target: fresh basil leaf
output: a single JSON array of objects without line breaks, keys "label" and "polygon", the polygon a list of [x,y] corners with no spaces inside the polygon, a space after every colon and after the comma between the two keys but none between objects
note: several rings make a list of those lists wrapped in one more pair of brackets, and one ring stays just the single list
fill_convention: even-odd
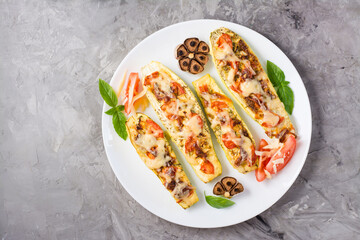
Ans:
[{"label": "fresh basil leaf", "polygon": [[104,100],[109,106],[114,107],[117,105],[118,101],[115,91],[113,89],[108,83],[101,79],[99,79],[99,90],[101,95]]},{"label": "fresh basil leaf", "polygon": [[109,115],[113,115],[117,110],[117,107],[114,107],[105,112],[105,114]]},{"label": "fresh basil leaf", "polygon": [[222,197],[212,196],[207,196],[205,192],[204,191],[205,198],[207,203],[211,206],[218,209],[229,207],[235,204],[236,203],[232,201]]},{"label": "fresh basil leaf", "polygon": [[114,128],[118,135],[125,140],[126,140],[128,135],[126,129],[125,122],[126,124],[126,118],[124,114],[124,113],[119,110],[117,110],[113,115],[112,121],[113,123]]},{"label": "fresh basil leaf", "polygon": [[125,108],[124,105],[120,105],[116,107],[118,108],[117,109],[120,111],[124,111]]},{"label": "fresh basil leaf", "polygon": [[276,65],[270,61],[268,59],[267,64],[267,70],[269,78],[271,82],[275,88],[281,85],[281,83],[285,80],[285,76],[283,71]]},{"label": "fresh basil leaf", "polygon": [[292,90],[287,84],[285,85],[281,85],[278,90],[277,92],[280,99],[284,104],[286,111],[291,115],[294,107],[294,95]]},{"label": "fresh basil leaf", "polygon": [[111,115],[115,114],[116,111],[124,111],[124,105],[120,105],[115,107],[114,107],[105,112],[107,115]]}]

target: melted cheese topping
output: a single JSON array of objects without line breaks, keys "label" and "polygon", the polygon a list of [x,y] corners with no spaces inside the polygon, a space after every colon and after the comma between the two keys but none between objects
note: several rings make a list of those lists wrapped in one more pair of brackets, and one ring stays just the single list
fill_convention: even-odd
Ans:
[{"label": "melted cheese topping", "polygon": [[261,124],[262,123],[266,123],[271,126],[276,126],[280,119],[279,116],[275,115],[268,111],[264,110],[263,113],[264,115],[263,119],[259,120]]},{"label": "melted cheese topping", "polygon": [[263,91],[259,82],[255,80],[247,79],[245,82],[240,85],[240,88],[244,97],[246,97],[250,95],[252,93],[258,94],[259,93],[263,93]]},{"label": "melted cheese topping", "polygon": [[192,133],[196,136],[199,135],[202,131],[202,127],[199,121],[199,116],[197,115],[195,115],[192,117],[183,124],[186,126],[186,131],[190,132],[188,133]]},{"label": "melted cheese topping", "polygon": [[[190,192],[189,189],[190,191],[188,184],[185,182],[178,182],[172,193],[174,197],[178,199],[182,199],[188,196]],[[189,188],[186,190],[184,189]]]},{"label": "melted cheese topping", "polygon": [[240,59],[236,56],[231,47],[227,44],[222,44],[222,48],[217,48],[214,54],[214,55],[217,60],[221,60],[227,62],[236,62],[236,61],[240,62]]},{"label": "melted cheese topping", "polygon": [[171,160],[171,158],[167,152],[167,148],[166,143],[164,139],[156,139],[154,135],[152,134],[143,134],[145,135],[140,135],[135,142],[141,149],[147,152],[154,153],[152,152],[155,152],[150,149],[156,146],[155,154],[155,159],[145,158],[147,159],[145,162],[146,166],[151,169],[157,169],[163,166],[164,166],[167,161]]}]

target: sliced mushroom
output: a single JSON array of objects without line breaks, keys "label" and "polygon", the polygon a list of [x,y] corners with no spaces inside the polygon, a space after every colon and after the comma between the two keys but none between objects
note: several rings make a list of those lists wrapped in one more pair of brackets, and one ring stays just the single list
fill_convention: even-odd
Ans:
[{"label": "sliced mushroom", "polygon": [[236,185],[237,181],[235,178],[231,177],[225,177],[221,179],[221,182],[224,187],[226,191],[229,191]]},{"label": "sliced mushroom", "polygon": [[189,52],[194,52],[196,51],[199,44],[199,39],[197,38],[189,38],[185,40],[184,43],[185,47],[187,48]]},{"label": "sliced mushroom", "polygon": [[190,63],[190,59],[186,57],[184,58],[180,60],[179,59],[179,63],[181,70],[186,71],[190,70],[189,69]]},{"label": "sliced mushroom", "polygon": [[209,52],[209,46],[203,41],[201,41],[198,46],[197,52],[200,53],[208,54]]},{"label": "sliced mushroom", "polygon": [[230,196],[233,196],[243,191],[244,189],[241,183],[237,183],[231,190],[230,192]]},{"label": "sliced mushroom", "polygon": [[196,74],[202,72],[204,69],[204,67],[198,62],[194,59],[192,59],[190,63],[190,65],[189,72],[193,74]]},{"label": "sliced mushroom", "polygon": [[208,61],[208,56],[202,53],[197,53],[196,55],[195,53],[195,58],[200,64],[205,65]]},{"label": "sliced mushroom", "polygon": [[189,53],[185,46],[183,45],[185,44],[183,44],[179,45],[176,49],[176,59],[180,60],[181,59],[184,57],[186,57]]},{"label": "sliced mushroom", "polygon": [[218,195],[224,195],[225,191],[224,188],[220,182],[217,182],[214,187],[213,190],[213,194]]}]

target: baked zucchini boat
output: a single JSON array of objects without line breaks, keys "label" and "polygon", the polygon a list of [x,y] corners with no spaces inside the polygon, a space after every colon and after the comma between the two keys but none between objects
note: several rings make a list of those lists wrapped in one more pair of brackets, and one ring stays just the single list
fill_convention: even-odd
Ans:
[{"label": "baked zucchini boat", "polygon": [[218,141],[225,153],[227,158],[232,166],[241,173],[246,173],[256,169],[255,142],[249,130],[237,112],[232,102],[222,91],[213,79],[208,74],[193,82],[193,84],[205,110],[208,119]]},{"label": "baked zucchini boat", "polygon": [[131,142],[140,157],[147,167],[154,172],[179,205],[185,209],[188,208],[198,201],[198,197],[194,188],[191,184],[176,157],[169,143],[164,136],[163,130],[154,121],[144,114],[137,113],[127,120],[126,125]]},{"label": "baked zucchini boat", "polygon": [[214,63],[221,78],[224,83],[236,100],[248,114],[263,127],[267,135],[271,138],[278,138],[281,142],[285,141],[286,135],[290,133],[295,135],[295,130],[285,109],[267,75],[263,69],[258,59],[244,40],[237,34],[226,28],[220,28],[210,33],[210,47]]},{"label": "baked zucchini boat", "polygon": [[177,145],[185,156],[187,161],[192,167],[199,178],[205,183],[210,181],[221,174],[222,170],[221,165],[216,155],[207,123],[203,114],[201,108],[194,95],[186,84],[175,74],[169,69],[160,63],[153,61],[142,68],[143,85],[147,90],[146,94],[152,106],[162,122],[167,129],[172,139]]}]

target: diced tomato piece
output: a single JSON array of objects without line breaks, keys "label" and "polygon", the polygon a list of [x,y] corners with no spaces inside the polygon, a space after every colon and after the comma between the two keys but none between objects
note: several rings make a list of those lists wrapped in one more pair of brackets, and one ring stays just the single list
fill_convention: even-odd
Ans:
[{"label": "diced tomato piece", "polygon": [[200,93],[207,92],[209,92],[208,85],[206,84],[204,85],[199,86],[199,89]]},{"label": "diced tomato piece", "polygon": [[147,86],[152,84],[152,79],[157,78],[159,77],[159,73],[157,70],[155,73],[154,71],[151,75],[147,75],[144,80],[144,85]]},{"label": "diced tomato piece", "polygon": [[163,132],[163,131],[160,126],[153,121],[154,120],[147,119],[146,122],[147,127],[146,125],[146,127],[150,133],[154,133],[156,134],[155,137],[158,138],[162,138],[164,137]]},{"label": "diced tomato piece", "polygon": [[230,88],[234,91],[240,94],[242,94],[242,92],[239,87],[237,87],[233,85],[231,85]]},{"label": "diced tomato piece", "polygon": [[196,139],[191,136],[189,137],[188,137],[185,143],[185,153],[188,153],[194,151],[197,143],[196,144]]},{"label": "diced tomato piece", "polygon": [[208,160],[206,160],[201,164],[200,169],[200,170],[206,174],[214,174],[214,168],[213,164]]},{"label": "diced tomato piece", "polygon": [[146,154],[149,158],[153,160],[154,158],[155,160],[155,157],[152,153],[148,152],[146,152]]},{"label": "diced tomato piece", "polygon": [[223,33],[219,38],[217,42],[218,46],[221,48],[223,48],[223,45],[224,43],[228,45],[232,48],[233,48],[232,40],[231,39],[230,35],[229,35],[225,33]]},{"label": "diced tomato piece", "polygon": [[224,144],[228,149],[232,149],[238,146],[231,140],[229,138],[231,134],[230,133],[226,133],[222,135],[222,141]]},{"label": "diced tomato piece", "polygon": [[180,95],[185,94],[185,90],[184,89],[179,83],[175,82],[171,82],[171,88],[173,92],[176,96]]},{"label": "diced tomato piece", "polygon": [[[284,143],[283,147],[281,148],[280,153],[275,155],[271,157],[270,161],[268,162],[266,166],[266,170],[271,174],[277,173],[278,172],[284,168],[288,163],[292,157],[295,151],[296,147],[296,140],[294,135],[290,133]],[[275,170],[274,165],[274,161],[281,158],[284,158],[284,163],[276,164],[276,173]]]},{"label": "diced tomato piece", "polygon": [[228,106],[228,104],[222,101],[214,101],[212,102],[211,103],[211,109],[212,107],[215,111],[220,112],[223,108],[227,108]]}]

